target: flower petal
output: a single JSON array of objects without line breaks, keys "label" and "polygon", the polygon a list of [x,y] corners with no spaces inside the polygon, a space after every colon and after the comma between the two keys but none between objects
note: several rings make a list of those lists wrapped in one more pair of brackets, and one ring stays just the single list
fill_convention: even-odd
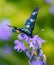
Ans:
[{"label": "flower petal", "polygon": [[25,51],[26,50],[26,46],[25,48],[24,42],[23,42],[16,40],[15,39],[14,44],[15,44],[14,49],[19,51],[22,50],[20,51]]}]

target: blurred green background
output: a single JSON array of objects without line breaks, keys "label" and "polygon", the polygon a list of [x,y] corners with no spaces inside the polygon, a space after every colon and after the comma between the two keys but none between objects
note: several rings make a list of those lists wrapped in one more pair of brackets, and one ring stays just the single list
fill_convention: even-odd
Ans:
[{"label": "blurred green background", "polygon": [[[42,38],[47,41],[44,43],[43,42],[42,48],[44,52],[45,56],[46,54],[47,61],[47,65],[54,65],[54,13],[53,15],[50,11],[50,7],[53,6],[54,6],[54,1],[52,0],[52,2],[50,3],[48,3],[44,0],[0,0],[0,21],[1,23],[2,19],[6,18],[10,20],[12,25],[14,25],[20,28],[20,27],[24,27],[24,25],[26,21],[26,20],[30,15],[34,9],[35,7],[40,6],[40,9],[37,17],[37,21],[36,21],[34,30],[33,34],[37,34]],[[4,41],[0,40],[0,65],[28,65],[28,59],[25,53],[24,52],[20,53],[13,49],[14,47],[14,40],[18,39],[17,36],[19,34],[13,34],[11,39],[8,41]],[[13,53],[9,54],[5,54],[3,53],[2,55],[2,49],[4,45],[10,45],[11,49],[11,52]],[[45,31],[40,31],[43,30]]]}]

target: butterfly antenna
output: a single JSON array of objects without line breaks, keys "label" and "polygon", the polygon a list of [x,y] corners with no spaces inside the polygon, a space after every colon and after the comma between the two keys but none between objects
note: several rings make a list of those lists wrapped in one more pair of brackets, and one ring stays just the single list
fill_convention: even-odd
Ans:
[{"label": "butterfly antenna", "polygon": [[13,27],[11,28],[17,29],[17,27],[9,25],[6,26],[11,27]]}]

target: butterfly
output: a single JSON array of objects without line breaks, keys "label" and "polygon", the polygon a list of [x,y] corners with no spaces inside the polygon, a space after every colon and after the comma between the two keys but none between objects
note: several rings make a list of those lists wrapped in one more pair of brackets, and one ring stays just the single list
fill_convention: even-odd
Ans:
[{"label": "butterfly", "polygon": [[39,7],[36,7],[33,11],[30,17],[27,19],[25,24],[25,28],[18,28],[14,26],[8,25],[9,27],[13,27],[12,31],[15,32],[19,33],[20,32],[25,34],[31,37],[33,37],[33,32],[35,25],[35,23],[39,9]]}]

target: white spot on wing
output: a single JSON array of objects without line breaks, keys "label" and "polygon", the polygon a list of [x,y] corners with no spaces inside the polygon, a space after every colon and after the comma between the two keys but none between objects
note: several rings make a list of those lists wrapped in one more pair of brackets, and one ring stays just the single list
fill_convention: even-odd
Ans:
[{"label": "white spot on wing", "polygon": [[31,25],[27,25],[25,26],[29,28],[30,26]]},{"label": "white spot on wing", "polygon": [[33,12],[32,15],[33,15],[37,14],[37,10],[36,12]]},{"label": "white spot on wing", "polygon": [[28,24],[30,24],[29,22]]},{"label": "white spot on wing", "polygon": [[34,19],[30,19],[31,22],[34,22],[36,20]]}]

